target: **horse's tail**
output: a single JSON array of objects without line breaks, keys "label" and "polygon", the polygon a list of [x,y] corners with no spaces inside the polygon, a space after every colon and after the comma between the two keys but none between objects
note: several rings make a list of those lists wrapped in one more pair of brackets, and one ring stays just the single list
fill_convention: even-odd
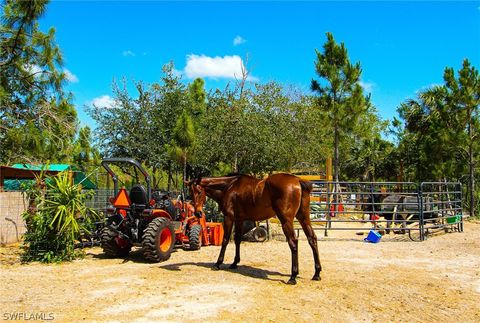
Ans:
[{"label": "horse's tail", "polygon": [[309,195],[313,189],[313,183],[307,180],[300,180],[300,183],[302,191],[302,196],[303,194],[307,194]]},{"label": "horse's tail", "polygon": [[313,190],[313,186],[312,182],[305,180],[300,180],[301,190],[301,199],[299,209],[296,216],[298,220],[303,221],[308,221],[305,223],[309,223],[310,219],[310,194]]}]

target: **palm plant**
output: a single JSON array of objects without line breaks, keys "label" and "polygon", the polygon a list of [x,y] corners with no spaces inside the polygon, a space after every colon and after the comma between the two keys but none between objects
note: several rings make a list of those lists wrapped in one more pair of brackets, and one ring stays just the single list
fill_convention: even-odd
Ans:
[{"label": "palm plant", "polygon": [[60,234],[67,234],[73,242],[79,236],[81,229],[78,219],[93,211],[85,206],[85,201],[93,196],[94,191],[82,192],[82,186],[77,184],[71,184],[68,172],[63,172],[47,181],[47,192],[42,206],[41,211],[53,215],[50,226]]},{"label": "palm plant", "polygon": [[85,206],[85,201],[93,196],[93,191],[83,192],[81,185],[71,183],[69,172],[63,172],[53,177],[47,177],[45,181],[46,185],[46,191],[39,194],[37,209],[23,214],[27,224],[27,231],[25,235],[25,243],[23,259],[26,261],[37,261],[48,262],[74,259],[77,255],[74,249],[74,243],[79,238],[82,231],[87,231],[88,221],[80,221],[81,218],[92,219],[92,215],[96,218],[96,212]]}]

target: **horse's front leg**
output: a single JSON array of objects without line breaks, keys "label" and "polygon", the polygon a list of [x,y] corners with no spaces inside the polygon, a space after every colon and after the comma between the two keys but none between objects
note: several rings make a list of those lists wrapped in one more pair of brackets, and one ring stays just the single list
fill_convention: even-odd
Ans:
[{"label": "horse's front leg", "polygon": [[223,262],[224,261],[224,257],[227,245],[228,245],[232,230],[233,224],[233,215],[228,214],[224,212],[224,235],[220,252],[219,256],[217,260],[217,261],[212,268],[212,270],[219,270],[220,266]]},{"label": "horse's front leg", "polygon": [[242,238],[243,232],[243,221],[235,221],[235,232],[234,236],[235,246],[236,248],[234,262],[230,265],[229,269],[237,269],[237,265],[240,261],[240,246]]}]

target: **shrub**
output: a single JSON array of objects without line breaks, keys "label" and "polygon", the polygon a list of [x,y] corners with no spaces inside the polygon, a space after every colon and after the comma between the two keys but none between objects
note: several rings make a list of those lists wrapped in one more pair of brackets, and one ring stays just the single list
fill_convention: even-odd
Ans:
[{"label": "shrub", "polygon": [[71,183],[68,172],[63,172],[55,176],[42,179],[37,178],[35,186],[29,189],[27,193],[30,199],[29,208],[23,215],[26,224],[27,230],[24,236],[24,252],[22,256],[23,261],[59,262],[60,261],[71,260],[83,254],[83,252],[74,250],[75,241],[79,238],[81,231],[88,231],[87,227],[91,221],[78,221],[82,218],[89,219],[96,216],[96,212],[85,206],[85,201],[93,196],[94,191],[82,192],[82,185]]}]

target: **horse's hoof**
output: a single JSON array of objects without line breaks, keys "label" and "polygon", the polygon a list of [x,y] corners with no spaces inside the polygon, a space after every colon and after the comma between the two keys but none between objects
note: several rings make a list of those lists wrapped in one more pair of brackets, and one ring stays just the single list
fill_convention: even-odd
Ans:
[{"label": "horse's hoof", "polygon": [[231,264],[229,267],[229,269],[237,269],[238,268],[237,264]]},{"label": "horse's hoof", "polygon": [[213,266],[212,266],[211,270],[216,271],[220,270],[220,266],[216,264]]},{"label": "horse's hoof", "polygon": [[319,276],[316,275],[314,276],[313,276],[312,280],[315,281],[320,281],[321,279],[322,278],[318,275]]},{"label": "horse's hoof", "polygon": [[288,285],[296,285],[297,281],[296,283],[296,280],[291,278],[291,280],[290,278],[287,282]]}]

